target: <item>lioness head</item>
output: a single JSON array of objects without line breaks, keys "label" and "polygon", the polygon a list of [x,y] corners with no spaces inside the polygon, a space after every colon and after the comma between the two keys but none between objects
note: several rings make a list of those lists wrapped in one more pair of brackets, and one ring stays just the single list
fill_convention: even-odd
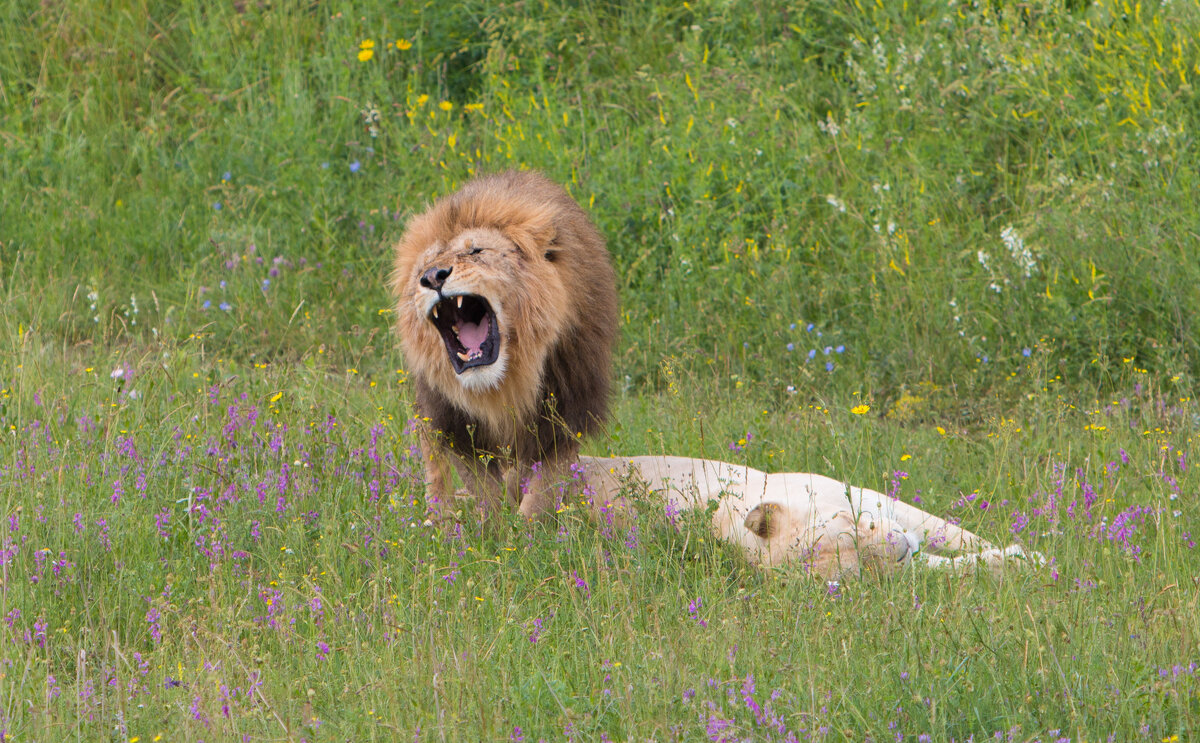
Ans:
[{"label": "lioness head", "polygon": [[[606,393],[609,359],[616,330],[615,281],[603,241],[579,206],[559,186],[536,174],[514,172],[476,179],[413,219],[397,247],[391,287],[397,298],[397,326],[409,368],[423,382],[461,410],[492,423],[534,410],[547,377],[594,393]],[[586,407],[603,409],[603,400],[587,402]]]}]

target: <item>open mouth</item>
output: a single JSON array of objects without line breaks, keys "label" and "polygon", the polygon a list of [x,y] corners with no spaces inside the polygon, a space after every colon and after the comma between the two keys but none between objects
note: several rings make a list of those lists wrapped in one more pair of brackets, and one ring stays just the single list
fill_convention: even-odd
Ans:
[{"label": "open mouth", "polygon": [[442,336],[451,363],[457,374],[462,374],[466,370],[495,363],[499,354],[500,339],[498,326],[495,314],[487,300],[480,296],[467,294],[442,298],[431,310],[429,318]]}]

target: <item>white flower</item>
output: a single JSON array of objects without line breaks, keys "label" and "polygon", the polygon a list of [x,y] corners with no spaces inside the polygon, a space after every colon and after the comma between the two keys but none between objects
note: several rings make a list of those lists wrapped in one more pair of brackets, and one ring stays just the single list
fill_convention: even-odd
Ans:
[{"label": "white flower", "polygon": [[124,377],[125,373],[125,369],[122,367],[116,367],[110,374],[110,378],[115,379],[120,379]]},{"label": "white flower", "polygon": [[1025,277],[1030,278],[1037,269],[1036,260],[1031,251],[1025,244],[1023,239],[1012,226],[1009,225],[1002,229],[1000,236],[1014,261],[1020,266]]}]

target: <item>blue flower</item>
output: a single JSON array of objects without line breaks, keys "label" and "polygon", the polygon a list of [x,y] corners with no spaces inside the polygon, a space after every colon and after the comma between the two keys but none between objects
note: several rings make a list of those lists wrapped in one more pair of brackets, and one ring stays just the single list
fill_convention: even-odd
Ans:
[{"label": "blue flower", "polygon": [[213,207],[213,209],[219,211],[223,208],[221,202],[214,202]]},{"label": "blue flower", "polygon": [[350,163],[349,168],[352,173],[356,173],[360,170],[361,166],[359,161],[356,160]]},{"label": "blue flower", "polygon": [[823,350],[823,355],[828,355],[832,352],[833,348],[829,346],[825,346]]},{"label": "blue flower", "polygon": [[202,305],[201,308],[203,310],[207,310],[209,309],[211,305],[211,301],[209,300],[205,300]]},{"label": "blue flower", "polygon": [[844,352],[845,350],[845,346],[843,345],[839,345],[834,348],[836,353],[840,354]]},{"label": "blue flower", "polygon": [[794,344],[792,343],[788,343],[786,347],[787,351],[792,352],[790,351],[794,351]]},{"label": "blue flower", "polygon": [[219,308],[223,311],[228,312],[233,308],[228,302],[223,302],[219,304]]},{"label": "blue flower", "polygon": [[791,323],[789,329],[794,330],[795,330],[797,326],[796,323]]},{"label": "blue flower", "polygon": [[807,332],[812,332],[814,328],[815,327],[813,323],[808,323],[806,327]]},{"label": "blue flower", "polygon": [[1031,349],[1027,347],[1025,347],[1022,351],[1022,355],[1025,357],[1030,357],[1031,355]]},{"label": "blue flower", "polygon": [[811,349],[808,353],[807,356],[808,360],[811,360],[815,358],[817,352],[815,349]]},{"label": "blue flower", "polygon": [[222,180],[225,181],[231,181],[232,177],[231,173],[230,171],[226,171],[222,176]]},{"label": "blue flower", "polygon": [[270,279],[263,279],[261,286],[262,291],[266,291],[270,285]]},{"label": "blue flower", "polygon": [[831,372],[833,371],[835,366],[833,362],[831,360],[830,362],[826,362],[825,367],[825,368],[827,372]]},{"label": "blue flower", "polygon": [[321,169],[328,169],[331,165],[327,162],[322,162],[320,165]]}]

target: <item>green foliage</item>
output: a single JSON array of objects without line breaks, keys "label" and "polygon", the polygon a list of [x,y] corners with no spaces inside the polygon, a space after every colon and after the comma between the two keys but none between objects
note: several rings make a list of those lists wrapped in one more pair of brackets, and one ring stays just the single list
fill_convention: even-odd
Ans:
[{"label": "green foliage", "polygon": [[[578,739],[769,738],[746,697],[801,736],[960,739],[1003,731],[1014,739],[1187,739],[1197,715],[1193,539],[1200,304],[1196,190],[1200,14],[1195,3],[694,2],[560,3],[13,2],[0,4],[0,504],[7,521],[0,542],[0,731],[16,739],[273,739],[516,738]],[[593,452],[691,454],[837,475],[952,514],[997,543],[1019,539],[1055,558],[1046,571],[961,579],[915,572],[828,589],[795,572],[757,572],[690,521],[672,527],[654,504],[643,503],[636,534],[596,524],[571,509],[549,524],[467,522],[457,534],[424,527],[405,372],[390,334],[389,248],[410,216],[476,173],[537,167],[567,186],[605,233],[620,277],[623,321],[613,421]]]}]

